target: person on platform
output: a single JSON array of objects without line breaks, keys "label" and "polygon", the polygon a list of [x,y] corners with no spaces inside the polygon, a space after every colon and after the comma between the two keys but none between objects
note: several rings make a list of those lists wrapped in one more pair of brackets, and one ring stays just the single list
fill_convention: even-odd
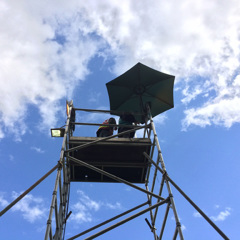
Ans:
[{"label": "person on platform", "polygon": [[103,124],[105,124],[99,127],[96,133],[97,135],[97,137],[103,137],[112,136],[113,134],[113,130],[117,130],[117,127],[105,126],[104,126],[106,124],[116,124],[116,120],[114,118],[110,118],[108,119],[103,122]]},{"label": "person on platform", "polygon": [[[122,114],[119,119],[119,125],[129,125],[137,124],[137,122],[135,118],[132,114],[128,113],[124,113],[126,114]],[[124,134],[119,136],[119,138],[133,138],[135,134],[135,131],[132,131],[132,132]],[[128,127],[124,127],[126,126],[121,127],[121,126],[118,129],[118,133],[121,133],[125,131],[133,129],[134,128]]]}]

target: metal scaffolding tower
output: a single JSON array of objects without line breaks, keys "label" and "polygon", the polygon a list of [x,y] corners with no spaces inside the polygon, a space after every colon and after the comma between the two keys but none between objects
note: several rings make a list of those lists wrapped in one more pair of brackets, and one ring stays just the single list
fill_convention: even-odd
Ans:
[{"label": "metal scaffolding tower", "polygon": [[[155,127],[149,108],[148,109],[148,118],[143,126],[136,126],[126,132],[137,131],[135,130],[144,129],[144,133],[142,138],[117,138],[122,133],[103,138],[73,136],[72,125],[88,125],[99,126],[102,124],[75,123],[71,121],[71,111],[83,111],[104,112],[109,113],[109,111],[80,109],[74,108],[71,101],[68,117],[60,158],[61,166],[59,167],[52,200],[45,239],[60,239],[64,237],[63,235],[67,219],[69,215],[68,210],[68,205],[70,182],[117,182],[125,184],[146,194],[146,202],[139,205],[127,211],[88,229],[68,239],[76,239],[99,228],[100,227],[126,215],[126,218],[94,234],[82,239],[93,239],[145,213],[149,212],[151,220],[145,219],[153,234],[154,240],[164,239],[164,232],[170,209],[174,212],[175,226],[172,233],[173,239],[184,239],[179,218],[171,189],[171,185],[175,187],[186,199],[215,229],[224,239],[228,239],[222,232],[189,198],[175,183],[168,175],[166,169]],[[159,207],[166,208],[161,227],[157,228],[156,223]],[[52,215],[54,209],[55,211],[55,234],[52,234]],[[58,209],[57,205],[57,186],[59,187],[60,199],[60,205]],[[161,180],[159,185],[156,180],[160,176]],[[135,211],[134,215],[128,216],[132,211]],[[145,209],[136,212],[140,207]],[[165,195],[163,193],[164,186],[166,188]],[[145,187],[138,187],[139,183]],[[61,184],[61,174],[63,179]]]},{"label": "metal scaffolding tower", "polygon": [[[175,223],[172,230],[172,239],[184,239],[180,222],[171,188],[173,186],[208,222],[221,236],[224,239],[229,239],[207,216],[178,186],[168,175],[166,169],[155,127],[149,108],[148,109],[148,118],[144,124],[140,126],[132,126],[132,129],[125,132],[103,138],[99,137],[87,137],[73,136],[73,131],[77,125],[101,126],[104,124],[83,123],[75,122],[75,112],[82,111],[108,113],[111,111],[83,109],[74,108],[73,101],[67,103],[67,119],[64,131],[59,163],[15,200],[0,212],[0,217],[53,172],[57,170],[57,174],[55,182],[45,235],[45,240],[51,239],[60,240],[65,238],[65,230],[67,221],[70,215],[69,208],[70,186],[71,182],[104,182],[123,183],[146,194],[146,202],[141,203],[133,208],[126,211],[84,231],[68,239],[70,240],[79,238],[87,240],[94,239],[101,235],[146,213],[149,213],[149,221],[146,217],[145,221],[153,234],[153,240],[164,239],[165,228],[169,215],[169,211],[172,210],[174,215]],[[117,138],[127,132],[136,131],[141,129],[145,130],[142,138]],[[90,232],[125,216],[126,218],[105,228],[87,237],[81,238],[84,235],[92,233]],[[156,223],[159,216],[158,211],[161,208],[165,208],[165,213],[160,227],[157,228]],[[156,181],[160,176],[161,182]],[[119,126],[110,124],[111,127]],[[144,187],[138,187],[140,183]],[[164,194],[163,188],[167,190]],[[130,215],[133,211],[134,215]]]}]

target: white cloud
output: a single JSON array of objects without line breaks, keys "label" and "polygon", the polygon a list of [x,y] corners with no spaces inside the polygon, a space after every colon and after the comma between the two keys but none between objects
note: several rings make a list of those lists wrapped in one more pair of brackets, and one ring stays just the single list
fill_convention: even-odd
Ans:
[{"label": "white cloud", "polygon": [[36,147],[32,147],[30,148],[38,153],[42,153],[41,154],[45,152],[45,151],[40,148]]},{"label": "white cloud", "polygon": [[188,104],[189,103],[193,100],[196,99],[197,96],[202,93],[203,89],[202,91],[201,86],[199,86],[199,85],[195,87],[194,90],[190,91],[188,85],[185,89],[184,88],[182,92],[185,97],[181,100],[184,104]]},{"label": "white cloud", "polygon": [[[232,209],[230,207],[226,207],[224,211],[220,211],[218,215],[214,216],[209,217],[214,221],[222,221],[226,220],[227,217],[231,215]],[[202,217],[200,213],[199,212],[195,212],[194,211],[193,216],[197,218],[201,218]],[[215,209],[219,209],[220,207],[220,206],[216,204],[214,207]]]},{"label": "white cloud", "polygon": [[[35,221],[43,218],[46,217],[46,212],[47,210],[45,206],[44,205],[44,201],[42,198],[38,197],[34,197],[33,195],[29,194],[27,195],[15,205],[12,208],[13,211],[18,211],[22,213],[24,219],[31,223],[34,223]],[[15,193],[17,192],[12,192],[12,196],[14,200],[15,199],[21,194]]]},{"label": "white cloud", "polygon": [[93,211],[97,211],[99,210],[101,205],[100,202],[95,201],[89,198],[83,191],[79,190],[78,189],[77,193],[79,196],[79,201],[75,204],[73,206],[73,212],[70,219],[77,222],[78,223],[88,222],[92,222],[93,220],[92,213]]},{"label": "white cloud", "polygon": [[165,122],[168,118],[166,113],[161,113],[163,114],[158,115],[153,118],[155,124],[159,124],[160,125],[164,124]]},{"label": "white cloud", "polygon": [[193,216],[197,218],[201,218],[202,217],[200,213],[199,212],[195,212],[194,211]]},{"label": "white cloud", "polygon": [[93,221],[93,217],[94,213],[99,211],[104,207],[105,209],[112,210],[118,210],[122,209],[121,203],[118,202],[114,203],[104,202],[100,201],[96,201],[92,199],[82,191],[78,189],[77,193],[79,197],[79,201],[73,205],[73,212],[70,217],[71,221],[75,221],[76,223],[91,222]]},{"label": "white cloud", "polygon": [[[56,122],[56,114],[60,111],[59,100],[63,98],[71,97],[74,88],[79,80],[84,80],[85,76],[89,73],[87,66],[88,62],[96,52],[100,43],[91,39],[87,36],[82,39],[78,32],[78,28],[74,33],[74,26],[70,24],[70,29],[67,27],[60,27],[54,23],[55,18],[60,22],[64,20],[71,21],[71,19],[66,19],[67,16],[58,14],[54,5],[48,9],[44,1],[39,4],[32,5],[23,0],[18,2],[14,1],[10,2],[6,1],[1,2],[0,9],[0,17],[5,24],[0,26],[1,39],[0,40],[1,51],[0,68],[0,80],[3,87],[1,91],[0,108],[0,120],[4,125],[0,132],[0,137],[3,138],[5,130],[15,134],[17,140],[21,140],[21,135],[25,133],[27,128],[24,122],[26,115],[28,106],[32,105],[39,109],[39,112],[42,117],[42,126],[48,127],[52,125]],[[60,29],[64,31],[65,37],[68,37],[65,44],[61,44],[54,40],[56,34],[61,34]],[[67,9],[64,4],[61,10]]]},{"label": "white cloud", "polygon": [[182,224],[181,227],[182,231],[186,230],[186,226]]},{"label": "white cloud", "polygon": [[114,204],[110,203],[106,203],[103,205],[105,205],[107,209],[122,209],[122,207],[121,203],[117,202]]},{"label": "white cloud", "polygon": [[4,194],[0,192],[0,205],[1,207],[5,207],[10,203],[4,198]]},{"label": "white cloud", "polygon": [[216,99],[207,103],[203,106],[198,108],[191,108],[187,110],[185,110],[186,117],[182,122],[183,130],[187,129],[191,124],[197,125],[203,127],[214,124],[216,125],[223,126],[227,128],[230,128],[234,123],[239,122],[240,122],[240,113],[239,109],[240,99],[236,96],[233,95],[233,97]]},{"label": "white cloud", "polygon": [[[5,23],[0,26],[1,37],[0,42],[1,57],[0,62],[0,79],[2,86],[0,104],[0,120],[2,124],[0,131],[0,138],[3,138],[6,131],[12,132],[16,136],[16,140],[20,140],[22,135],[27,131],[25,120],[29,105],[35,106],[40,111],[42,127],[48,127],[56,123],[56,115],[60,112],[59,101],[64,98],[71,98],[75,86],[89,74],[88,63],[96,55],[103,57],[103,61],[111,57],[116,61],[111,70],[117,74],[122,73],[139,61],[161,71],[176,75],[176,83],[182,83],[183,95],[183,102],[187,104],[186,117],[183,122],[185,129],[192,124],[202,126],[217,124],[228,127],[239,121],[239,112],[233,104],[239,103],[239,76],[235,77],[239,71],[239,59],[240,7],[237,0],[231,0],[223,2],[210,2],[206,0],[197,3],[189,0],[156,1],[152,0],[146,5],[144,1],[123,0],[120,5],[117,1],[61,1],[40,1],[36,4],[25,0],[15,1],[5,1],[0,2],[0,20]],[[200,106],[187,106],[203,95],[204,99]],[[225,110],[225,102],[231,103],[231,110]]]},{"label": "white cloud", "polygon": [[71,215],[70,219],[77,222],[77,223],[88,222],[92,222],[92,215],[82,203],[77,203],[73,205],[73,213]]},{"label": "white cloud", "polygon": [[222,211],[216,216],[212,216],[211,219],[216,222],[217,221],[222,221],[226,220],[227,217],[231,215],[231,213],[232,209],[228,207],[224,210],[226,211]]},{"label": "white cloud", "polygon": [[5,136],[5,135],[1,127],[0,128],[0,139],[4,138]]}]

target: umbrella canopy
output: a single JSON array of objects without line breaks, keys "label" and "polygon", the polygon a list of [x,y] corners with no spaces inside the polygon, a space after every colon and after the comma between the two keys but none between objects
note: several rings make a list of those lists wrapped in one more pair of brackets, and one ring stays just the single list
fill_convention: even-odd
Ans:
[{"label": "umbrella canopy", "polygon": [[138,63],[123,74],[111,81],[106,84],[108,92],[110,103],[110,109],[112,114],[119,115],[118,113],[114,112],[115,111],[129,112],[134,113],[136,120],[141,123],[144,123],[144,114],[146,114],[146,104],[149,104],[151,111],[152,117],[153,117],[165,111],[174,107],[173,98],[173,88],[175,76],[169,75],[158,71],[151,68],[140,63]]}]

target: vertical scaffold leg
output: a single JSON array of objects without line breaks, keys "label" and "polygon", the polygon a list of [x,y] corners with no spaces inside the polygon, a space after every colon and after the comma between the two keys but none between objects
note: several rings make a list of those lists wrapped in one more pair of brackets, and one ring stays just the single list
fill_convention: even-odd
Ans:
[{"label": "vertical scaffold leg", "polygon": [[[176,224],[176,230],[174,236],[175,236],[179,235],[180,239],[184,240],[184,238],[182,232],[181,226],[176,208],[171,188],[168,179],[164,177],[164,174],[163,174],[162,179],[160,186],[159,192],[159,196],[161,196],[164,183],[164,181],[169,195],[170,203],[167,207],[164,219],[161,230],[159,239],[163,238],[162,237],[166,222],[170,205],[173,210],[173,212]],[[158,152],[156,164],[159,168],[160,163],[163,173],[164,173],[166,173],[166,169],[162,154],[155,127],[151,114],[150,109],[147,105],[149,119],[150,119],[151,130],[153,131],[154,139],[154,143],[155,143],[153,147],[156,147]],[[157,167],[155,167],[153,179],[152,184],[151,192],[154,192],[155,184],[158,170]],[[152,214],[150,211],[150,215],[152,222],[152,226],[155,226],[155,223],[157,215],[157,210],[159,209],[155,209],[155,211],[154,218]],[[145,154],[144,154],[147,158],[151,158]],[[155,234],[154,233],[154,238],[156,238]],[[151,196],[150,199],[151,201]]]}]

